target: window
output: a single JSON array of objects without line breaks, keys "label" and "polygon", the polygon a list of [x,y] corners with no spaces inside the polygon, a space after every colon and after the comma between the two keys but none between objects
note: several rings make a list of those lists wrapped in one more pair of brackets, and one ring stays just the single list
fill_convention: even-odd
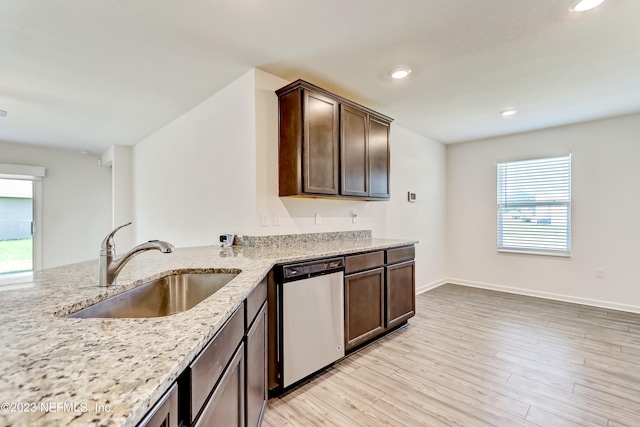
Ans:
[{"label": "window", "polygon": [[571,184],[571,155],[558,157],[546,158],[497,163],[497,196],[498,212],[497,216],[498,250],[505,252],[519,252],[539,254],[568,256],[570,252]]}]

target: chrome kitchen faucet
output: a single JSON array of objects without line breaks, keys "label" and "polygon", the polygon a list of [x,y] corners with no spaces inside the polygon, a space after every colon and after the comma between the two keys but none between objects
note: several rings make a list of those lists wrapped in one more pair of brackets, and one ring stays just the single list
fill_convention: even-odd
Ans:
[{"label": "chrome kitchen faucet", "polygon": [[116,228],[108,234],[102,242],[99,260],[99,286],[110,286],[114,284],[119,273],[129,260],[139,253],[149,250],[158,250],[164,253],[172,253],[175,249],[173,245],[167,242],[156,240],[149,241],[145,243],[140,244],[121,256],[120,258],[116,258],[115,244],[113,238],[116,232],[124,227],[133,224],[130,222]]}]

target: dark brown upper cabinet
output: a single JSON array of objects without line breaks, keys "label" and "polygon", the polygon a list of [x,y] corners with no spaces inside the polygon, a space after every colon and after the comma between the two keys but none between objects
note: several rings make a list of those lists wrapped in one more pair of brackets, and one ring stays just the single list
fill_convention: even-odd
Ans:
[{"label": "dark brown upper cabinet", "polygon": [[302,80],[298,80],[276,91],[279,98],[279,196],[333,197],[366,200],[389,200],[389,130],[392,119]]}]

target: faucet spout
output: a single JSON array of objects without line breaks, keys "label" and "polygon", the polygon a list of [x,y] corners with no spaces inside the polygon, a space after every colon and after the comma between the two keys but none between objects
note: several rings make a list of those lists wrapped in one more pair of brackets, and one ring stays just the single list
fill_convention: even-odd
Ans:
[{"label": "faucet spout", "polygon": [[163,253],[172,253],[175,249],[173,245],[167,242],[156,240],[152,240],[141,244],[133,248],[119,258],[116,258],[115,244],[113,238],[116,232],[121,228],[130,225],[130,222],[115,229],[103,240],[100,253],[99,266],[99,286],[110,286],[114,284],[119,273],[131,258],[142,252],[150,250],[157,250]]}]

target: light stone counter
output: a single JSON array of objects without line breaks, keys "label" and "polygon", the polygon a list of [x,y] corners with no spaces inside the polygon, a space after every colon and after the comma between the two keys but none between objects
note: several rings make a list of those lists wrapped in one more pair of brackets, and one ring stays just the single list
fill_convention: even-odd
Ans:
[{"label": "light stone counter", "polygon": [[[0,426],[135,426],[215,334],[233,312],[276,263],[311,259],[409,245],[415,241],[379,239],[361,239],[346,241],[299,243],[294,246],[233,247],[225,249],[215,246],[178,249],[173,254],[163,254],[153,251],[146,252],[132,259],[119,275],[116,287],[102,288],[97,286],[97,260],[49,269],[35,274],[32,283],[0,286]],[[238,269],[242,272],[218,292],[188,311],[166,317],[142,319],[71,319],[64,316],[155,278],[191,269]]]}]

